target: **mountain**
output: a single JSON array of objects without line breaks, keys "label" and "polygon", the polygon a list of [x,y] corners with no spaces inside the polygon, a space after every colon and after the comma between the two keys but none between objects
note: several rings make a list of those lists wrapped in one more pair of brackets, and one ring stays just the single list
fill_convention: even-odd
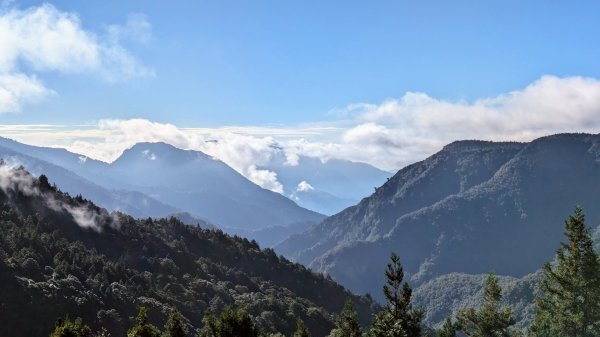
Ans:
[{"label": "mountain", "polygon": [[[487,274],[479,274],[475,275],[460,273],[449,273],[431,279],[414,290],[413,295],[413,304],[417,307],[426,308],[424,319],[424,323],[432,327],[441,328],[446,317],[455,317],[460,309],[480,307],[483,303],[484,291],[484,284]],[[535,316],[536,305],[535,298],[541,295],[538,285],[543,273],[539,270],[520,278],[505,276],[497,276],[502,289],[502,299],[500,303],[500,307],[510,307],[512,314],[516,321],[515,328],[523,329],[529,327]]]},{"label": "mountain", "polygon": [[62,167],[43,160],[26,155],[0,145],[0,157],[5,161],[7,165],[16,166],[22,166],[34,174],[39,175],[43,173],[49,178],[50,182],[61,186],[62,190],[72,195],[82,195],[88,198],[95,200],[97,204],[111,211],[121,211],[136,217],[158,217],[173,213],[178,212],[177,208],[162,203],[148,196],[136,191],[120,190],[105,188],[82,177]]},{"label": "mountain", "polygon": [[10,169],[4,164],[0,169],[0,285],[0,336],[47,336],[59,316],[81,317],[95,329],[105,327],[114,336],[123,336],[127,328],[134,324],[134,317],[139,306],[147,307],[151,324],[162,325],[169,307],[175,307],[183,314],[185,322],[192,328],[200,327],[205,312],[218,312],[228,305],[244,306],[259,327],[270,331],[277,330],[289,335],[294,330],[297,316],[304,320],[314,336],[325,336],[333,326],[333,313],[339,312],[345,300],[351,298],[363,322],[367,323],[376,307],[370,298],[355,296],[333,281],[275,254],[272,249],[261,250],[257,244],[241,238],[229,236],[218,230],[209,230],[186,225],[175,218],[136,220],[124,214],[110,214],[82,197],[72,197],[56,189],[43,177],[35,178],[23,169]]},{"label": "mountain", "polygon": [[[63,149],[40,147],[27,145],[5,138],[0,138],[0,146],[26,156],[44,161],[66,169],[106,189],[121,191],[123,201],[134,200],[132,193],[138,196],[140,200],[153,200],[167,207],[155,207],[153,216],[164,216],[178,212],[186,212],[219,226],[252,231],[262,228],[275,226],[288,227],[314,223],[323,219],[323,215],[300,207],[289,199],[277,193],[263,189],[248,180],[224,163],[201,152],[181,150],[165,143],[140,143],[125,151],[117,160],[109,164],[69,152]],[[70,184],[65,190],[76,191],[86,197],[96,200],[96,196],[79,191],[76,181],[70,183],[65,180],[60,181],[60,186]],[[147,216],[147,212],[137,212],[122,208],[133,215]],[[109,204],[103,204],[99,197],[100,204],[112,210],[119,209]]]},{"label": "mountain", "polygon": [[177,213],[170,214],[169,218],[170,217],[174,217],[176,218],[183,223],[187,225],[194,226],[196,226],[207,229],[218,229],[218,227],[203,219],[196,217],[191,214],[187,212],[175,212]]},{"label": "mountain", "polygon": [[284,194],[289,197],[303,207],[325,214],[331,215],[357,203],[363,198],[372,193],[374,188],[381,185],[392,175],[388,172],[380,170],[368,164],[336,159],[331,159],[326,161],[305,156],[298,156],[297,160],[292,164],[282,158],[273,160],[271,164],[263,167],[277,174],[277,178],[284,188]]},{"label": "mountain", "polygon": [[259,187],[222,162],[201,152],[179,149],[164,143],[139,143],[128,149],[110,165],[107,175],[115,180],[126,181],[128,185],[161,201],[200,216],[217,225],[251,230],[263,227],[278,225],[286,226],[306,222],[316,222],[322,219],[322,215],[300,207],[292,201],[277,193]]},{"label": "mountain", "polygon": [[453,272],[479,274],[494,270],[497,274],[518,277],[534,272],[546,261],[552,260],[555,250],[563,235],[562,221],[578,204],[584,207],[590,225],[600,223],[600,209],[597,204],[600,181],[600,135],[578,134],[562,134],[540,138],[528,143],[500,143],[476,141],[460,141],[448,145],[439,152],[421,162],[403,168],[373,194],[356,205],[326,219],[303,233],[292,236],[277,246],[277,251],[318,271],[325,272],[355,292],[377,294],[382,280],[378,273],[384,266],[381,262],[393,251],[399,255],[412,284],[418,286],[436,277]]}]

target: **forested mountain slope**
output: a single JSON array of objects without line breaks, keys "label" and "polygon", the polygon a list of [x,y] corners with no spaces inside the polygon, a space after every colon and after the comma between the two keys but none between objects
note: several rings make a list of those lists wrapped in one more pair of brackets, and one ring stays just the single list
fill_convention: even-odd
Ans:
[{"label": "forested mountain slope", "polygon": [[133,190],[126,190],[115,185],[114,188],[109,188],[99,185],[97,179],[93,173],[90,180],[85,178],[68,169],[39,158],[27,155],[12,149],[0,145],[0,157],[4,160],[7,165],[16,167],[21,166],[25,167],[31,173],[36,175],[45,174],[51,183],[59,185],[63,191],[68,193],[74,196],[79,194],[91,199],[100,206],[112,211],[120,211],[135,217],[159,217],[178,212],[177,208],[160,202],[140,192]]},{"label": "forested mountain slope", "polygon": [[371,196],[357,205],[330,217],[301,234],[292,237],[275,248],[281,253],[328,274],[354,291],[377,293],[382,280],[377,272],[383,267],[380,263],[391,250],[398,253],[413,284],[417,286],[437,276],[455,272],[478,274],[494,270],[497,274],[520,277],[537,270],[546,261],[552,260],[554,252],[563,235],[562,219],[579,203],[585,210],[590,224],[597,225],[600,221],[600,209],[597,205],[600,191],[600,135],[562,134],[537,139],[529,143],[498,143],[475,141],[454,142],[425,160],[402,169]]},{"label": "forested mountain slope", "polygon": [[335,282],[276,255],[273,250],[261,250],[256,243],[237,237],[231,237],[220,232],[185,225],[175,218],[156,220],[136,220],[124,214],[111,214],[82,198],[73,198],[53,188],[44,176],[38,180],[22,169],[12,169],[0,165],[0,314],[0,336],[47,336],[57,317],[68,314],[72,317],[80,316],[94,327],[104,326],[115,336],[122,336],[131,324],[139,306],[144,305],[149,309],[151,323],[162,324],[169,306],[177,307],[191,326],[199,327],[204,314],[209,311],[219,312],[226,305],[244,306],[259,326],[267,330],[278,330],[288,334],[295,328],[296,318],[301,317],[315,336],[323,336],[333,327],[332,314],[338,312],[347,298],[352,298],[362,320],[369,320],[373,311],[373,302],[367,298],[354,296]]}]

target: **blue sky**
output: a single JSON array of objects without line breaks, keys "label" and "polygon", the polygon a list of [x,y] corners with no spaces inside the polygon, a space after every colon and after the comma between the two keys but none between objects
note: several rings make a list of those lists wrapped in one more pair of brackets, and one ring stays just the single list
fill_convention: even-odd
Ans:
[{"label": "blue sky", "polygon": [[[3,114],[4,123],[49,123],[70,124],[89,123],[104,118],[127,118],[140,117],[185,126],[258,125],[291,125],[334,119],[329,110],[360,102],[377,103],[389,98],[398,98],[408,91],[421,91],[437,98],[455,100],[487,97],[522,88],[543,75],[600,77],[600,44],[596,43],[600,27],[598,3],[588,2],[575,5],[566,1],[380,1],[376,2],[270,1],[54,1],[57,10],[76,13],[80,17],[83,30],[100,33],[107,24],[123,24],[130,13],[143,13],[151,26],[151,40],[145,44],[129,42],[124,45],[143,65],[154,70],[155,77],[136,78],[116,83],[108,83],[92,76],[48,71],[37,74],[57,95],[26,106],[20,114]],[[33,1],[16,1],[11,6],[23,9],[41,4]]]},{"label": "blue sky", "polygon": [[115,159],[124,149],[142,141],[164,141],[182,148],[201,150],[221,159],[259,185],[271,186],[260,179],[274,175],[259,168],[283,153],[293,166],[299,156],[344,159],[368,163],[391,172],[430,155],[452,140],[469,139],[524,141],[559,132],[600,132],[600,85],[599,2],[535,1],[190,1],[53,1],[0,1],[0,135],[31,144],[60,147],[108,162]]}]

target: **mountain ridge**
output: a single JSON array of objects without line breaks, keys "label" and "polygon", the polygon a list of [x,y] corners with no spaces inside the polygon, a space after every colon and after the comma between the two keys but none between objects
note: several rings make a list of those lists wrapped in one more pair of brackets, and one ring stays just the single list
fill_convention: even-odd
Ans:
[{"label": "mountain ridge", "polygon": [[[251,182],[221,161],[199,151],[183,150],[163,142],[149,143],[139,143],[125,150],[123,154],[112,163],[106,163],[75,154],[63,149],[38,147],[27,145],[5,138],[0,138],[0,144],[22,154],[48,161],[56,166],[63,167],[86,179],[91,180],[107,189],[116,189],[138,193],[166,205],[173,205],[163,212],[152,216],[164,216],[182,211],[186,211],[221,227],[243,227],[250,229],[272,226],[287,226],[307,222],[316,222],[323,218],[321,214],[302,208],[287,198],[274,192],[263,189]],[[139,215],[147,215],[139,212],[130,212]],[[229,210],[235,209],[236,213]]]},{"label": "mountain ridge", "polygon": [[453,272],[476,274],[494,270],[499,274],[519,277],[537,270],[543,262],[551,259],[562,234],[561,222],[555,219],[563,219],[577,203],[585,207],[594,225],[600,220],[600,212],[592,207],[600,185],[600,136],[585,134],[559,134],[540,138],[527,143],[454,142],[425,160],[402,169],[372,195],[357,205],[326,219],[303,233],[291,237],[276,247],[279,252],[316,270],[327,273],[354,291],[375,293],[382,279],[370,276],[381,267],[368,261],[379,261],[391,251],[396,251],[400,256],[412,283],[417,286],[434,277]]},{"label": "mountain ridge", "polygon": [[[105,327],[113,335],[123,335],[128,327],[132,325],[139,306],[148,307],[150,323],[163,322],[170,306],[178,308],[190,328],[200,328],[203,315],[209,312],[218,312],[228,305],[244,306],[257,325],[268,331],[276,330],[290,334],[295,327],[297,317],[302,317],[314,336],[325,336],[333,327],[333,314],[339,312],[347,298],[351,298],[363,322],[367,323],[377,306],[371,299],[353,295],[337,283],[276,255],[272,249],[262,250],[256,243],[243,238],[229,236],[218,230],[211,230],[185,225],[175,218],[136,220],[127,215],[109,212],[80,197],[72,197],[49,184],[44,175],[37,179],[21,168],[10,169],[0,165],[0,206],[3,216],[0,226],[0,283],[5,291],[0,292],[0,336],[46,336],[58,317],[68,314],[72,317],[80,316],[94,328]],[[31,324],[31,316],[36,317],[36,324]]]}]

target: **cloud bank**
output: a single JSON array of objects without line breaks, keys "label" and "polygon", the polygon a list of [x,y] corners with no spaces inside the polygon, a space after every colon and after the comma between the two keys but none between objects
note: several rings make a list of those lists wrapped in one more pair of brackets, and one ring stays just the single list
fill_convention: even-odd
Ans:
[{"label": "cloud bank", "polygon": [[198,128],[184,128],[142,119],[116,120],[102,120],[96,125],[85,128],[53,128],[48,126],[0,126],[0,131],[24,142],[43,145],[54,144],[93,158],[112,161],[125,149],[138,142],[164,141],[177,147],[202,151],[223,161],[260,186],[279,192],[283,189],[275,172],[267,168],[272,165],[298,165],[301,156],[317,157],[324,161],[334,158],[368,163],[383,169],[394,171],[416,161],[424,159],[452,141],[466,139],[475,139],[501,141],[528,141],[544,135],[565,132],[600,133],[600,81],[593,78],[544,76],[522,89],[471,102],[437,99],[424,93],[409,92],[396,99],[390,99],[378,104],[356,103],[342,109],[346,117],[334,123],[282,128],[248,127]]},{"label": "cloud bank", "polygon": [[12,7],[0,7],[0,113],[19,112],[24,104],[36,101],[55,93],[52,89],[46,88],[38,76],[45,72],[55,72],[69,74],[94,74],[107,81],[119,81],[138,76],[151,76],[153,71],[145,67],[127,51],[122,42],[128,40],[147,42],[150,38],[151,26],[143,15],[131,15],[124,26],[110,25],[102,35],[84,29],[78,16],[74,13],[62,12],[49,3],[23,10]]}]

